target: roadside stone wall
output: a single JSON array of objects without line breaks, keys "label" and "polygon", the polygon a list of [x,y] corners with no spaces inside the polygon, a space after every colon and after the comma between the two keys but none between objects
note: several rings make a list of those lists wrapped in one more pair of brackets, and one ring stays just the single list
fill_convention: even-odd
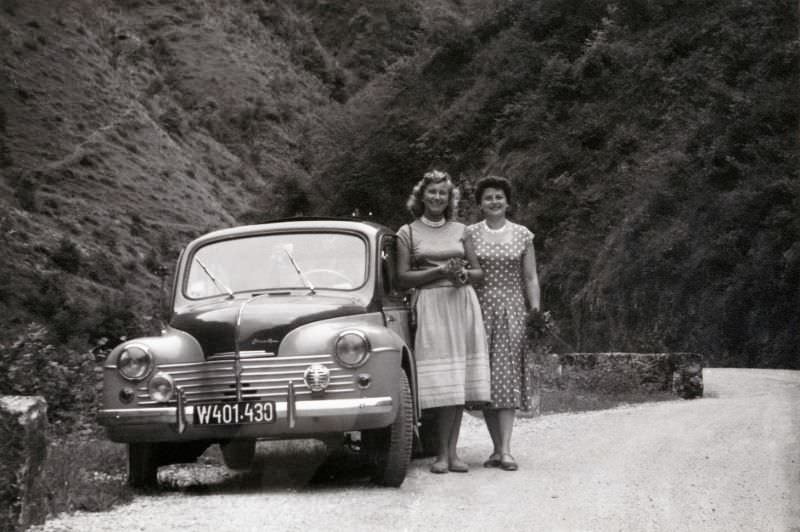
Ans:
[{"label": "roadside stone wall", "polygon": [[580,353],[546,354],[534,357],[533,375],[537,390],[532,415],[540,414],[542,395],[557,394],[563,397],[581,397],[587,395],[611,397],[629,394],[638,395],[671,393],[686,399],[700,397],[703,393],[703,356],[696,353],[611,353]]},{"label": "roadside stone wall", "polygon": [[41,477],[47,450],[46,430],[47,426],[47,404],[41,396],[0,396],[0,531],[21,531],[32,525],[44,523],[46,511]]}]

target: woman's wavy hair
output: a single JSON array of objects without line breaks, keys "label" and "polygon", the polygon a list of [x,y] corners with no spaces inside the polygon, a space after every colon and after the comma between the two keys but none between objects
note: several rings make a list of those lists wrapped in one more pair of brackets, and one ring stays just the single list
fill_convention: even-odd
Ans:
[{"label": "woman's wavy hair", "polygon": [[436,170],[434,169],[424,174],[423,178],[414,186],[406,204],[407,208],[415,218],[419,218],[424,212],[423,196],[427,187],[432,184],[438,184],[445,181],[449,187],[449,201],[444,213],[445,218],[449,220],[453,219],[457,212],[457,205],[459,198],[459,191],[454,184],[450,176],[447,172]]},{"label": "woman's wavy hair", "polygon": [[505,177],[490,175],[479,179],[476,183],[474,193],[474,198],[477,205],[480,206],[483,194],[487,188],[494,188],[502,190],[505,194],[508,205],[508,216],[514,213],[514,207],[512,197],[512,185],[510,180]]}]

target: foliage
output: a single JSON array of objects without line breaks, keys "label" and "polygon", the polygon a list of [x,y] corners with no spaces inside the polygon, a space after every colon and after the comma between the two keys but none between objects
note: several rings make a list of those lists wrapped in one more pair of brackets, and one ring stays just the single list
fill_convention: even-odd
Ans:
[{"label": "foliage", "polygon": [[82,352],[66,347],[59,347],[47,342],[46,330],[40,326],[31,325],[25,334],[10,344],[0,344],[0,393],[12,395],[42,395],[48,403],[48,419],[57,425],[72,426],[91,410],[95,402],[95,371],[96,363],[94,355],[88,352]]},{"label": "foliage", "polygon": [[484,173],[503,173],[514,179],[518,207],[516,219],[535,231],[544,306],[562,316],[563,337],[582,351],[702,351],[715,364],[800,368],[796,352],[800,324],[798,247],[800,187],[797,133],[800,98],[796,89],[800,51],[797,38],[797,12],[787,0],[773,0],[757,5],[744,1],[702,4],[624,0],[610,4],[594,0],[510,2],[505,9],[470,32],[455,32],[407,78],[369,87],[357,95],[361,106],[382,101],[382,116],[371,115],[360,132],[341,139],[336,155],[315,170],[325,177],[322,205],[329,213],[374,212],[378,220],[396,227],[407,220],[402,200],[425,169],[443,167],[467,184]]},{"label": "foliage", "polygon": [[108,510],[114,505],[130,501],[133,497],[133,492],[125,482],[127,463],[126,446],[78,432],[73,435],[57,438],[50,444],[42,475],[47,501],[49,515],[55,515],[65,512],[85,511],[92,512]]},{"label": "foliage", "polygon": [[53,263],[64,271],[70,273],[77,273],[81,266],[82,259],[81,254],[76,244],[67,238],[63,238],[59,241],[58,245],[51,255],[51,259]]}]

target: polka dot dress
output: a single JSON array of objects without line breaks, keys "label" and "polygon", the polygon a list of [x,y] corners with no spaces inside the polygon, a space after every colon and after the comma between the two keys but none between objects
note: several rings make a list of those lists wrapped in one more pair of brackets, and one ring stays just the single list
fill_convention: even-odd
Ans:
[{"label": "polka dot dress", "polygon": [[483,222],[469,226],[466,235],[472,242],[485,276],[483,285],[476,290],[483,315],[489,346],[491,377],[491,408],[510,408],[530,410],[532,390],[531,374],[525,363],[526,340],[525,333],[526,308],[524,291],[523,258],[527,245],[532,242],[534,236],[526,227],[507,221],[503,230],[492,233]]}]

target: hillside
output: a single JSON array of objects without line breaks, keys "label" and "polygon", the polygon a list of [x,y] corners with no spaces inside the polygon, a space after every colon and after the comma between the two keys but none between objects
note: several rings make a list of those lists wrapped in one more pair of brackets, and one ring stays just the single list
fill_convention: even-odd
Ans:
[{"label": "hillside", "polygon": [[[454,32],[436,53],[398,68],[328,115],[332,123],[347,124],[343,116],[363,116],[347,128],[318,171],[330,188],[327,212],[347,213],[356,207],[394,225],[408,220],[401,201],[424,170],[433,166],[448,168],[467,188],[485,173],[505,174],[516,182],[518,219],[535,231],[545,307],[554,310],[565,337],[576,349],[630,351],[690,350],[705,353],[712,364],[800,367],[798,328],[800,324],[800,182],[798,178],[798,24],[796,7],[787,1],[664,2],[571,0],[514,1],[475,29]],[[465,216],[474,220],[474,207]]]},{"label": "hillside", "polygon": [[[470,5],[443,0],[422,6],[414,2],[343,3],[240,1],[219,3],[200,1],[79,0],[60,3],[6,0],[0,4],[0,199],[3,252],[0,262],[0,322],[8,333],[0,343],[13,341],[15,333],[32,321],[45,324],[55,342],[113,340],[152,327],[160,283],[155,270],[173,263],[182,244],[207,230],[308,211],[313,145],[309,140],[321,107],[346,98],[389,64],[426,46],[441,27],[469,23]],[[358,55],[368,48],[371,53],[369,62]]]},{"label": "hillside", "polygon": [[[279,1],[79,0],[54,4],[40,0],[0,2],[0,224],[0,324],[7,331],[0,343],[9,347],[32,322],[46,341],[78,349],[153,328],[158,305],[159,266],[171,266],[182,243],[209,229],[300,213],[348,215],[357,208],[394,227],[408,219],[401,207],[414,181],[430,166],[446,168],[467,188],[478,176],[491,172],[515,179],[519,220],[535,232],[545,306],[553,310],[566,340],[580,350],[688,350],[704,352],[718,364],[800,367],[797,352],[800,311],[800,193],[798,189],[798,55],[797,8],[786,0],[706,2],[622,0],[614,4],[592,0]],[[465,201],[465,219],[476,216]]]}]

